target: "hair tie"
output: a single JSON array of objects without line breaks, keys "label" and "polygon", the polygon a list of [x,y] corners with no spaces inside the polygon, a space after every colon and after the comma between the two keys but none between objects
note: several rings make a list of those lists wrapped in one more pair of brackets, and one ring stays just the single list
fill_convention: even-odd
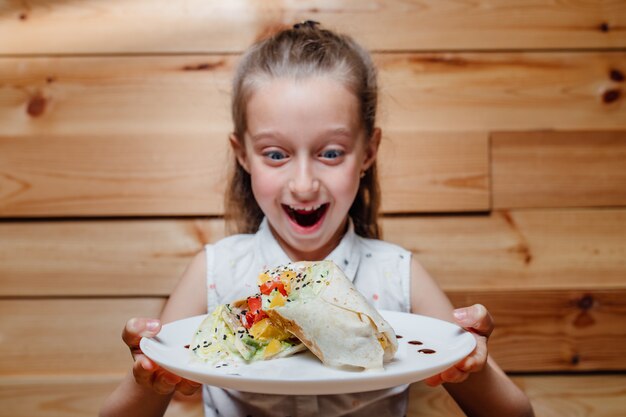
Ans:
[{"label": "hair tie", "polygon": [[293,29],[304,29],[302,28],[316,29],[316,27],[321,24],[318,21],[306,20],[299,23],[297,23],[293,25]]}]

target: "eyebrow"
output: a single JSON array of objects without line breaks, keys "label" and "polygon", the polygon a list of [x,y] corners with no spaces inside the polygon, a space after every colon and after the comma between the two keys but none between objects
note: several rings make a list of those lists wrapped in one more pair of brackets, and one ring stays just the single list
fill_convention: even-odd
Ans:
[{"label": "eyebrow", "polygon": [[[336,128],[332,128],[322,132],[319,136],[324,136],[333,135],[349,137],[351,136],[351,132],[348,128],[342,127],[338,127]],[[271,138],[269,139],[277,138],[281,138],[283,135],[278,132],[269,130],[268,131],[264,131],[254,134],[250,134],[250,138],[254,141],[266,138]]]}]

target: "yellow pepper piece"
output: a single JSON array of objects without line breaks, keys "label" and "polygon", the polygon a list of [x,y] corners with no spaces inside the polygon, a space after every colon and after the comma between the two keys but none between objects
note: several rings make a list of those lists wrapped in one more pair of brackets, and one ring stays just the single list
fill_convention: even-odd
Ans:
[{"label": "yellow pepper piece", "polygon": [[272,279],[269,274],[263,273],[258,276],[257,283],[259,286],[263,284],[268,281],[271,281]]},{"label": "yellow pepper piece", "polygon": [[296,275],[295,271],[289,270],[288,270],[281,273],[280,278],[283,282],[286,280],[290,280],[296,277]]},{"label": "yellow pepper piece", "polygon": [[265,349],[264,352],[264,357],[266,358],[274,355],[280,352],[281,346],[281,342],[277,339],[272,339],[268,344]]},{"label": "yellow pepper piece", "polygon": [[272,308],[285,305],[285,297],[279,292],[275,292],[275,294],[271,300],[268,308]]},{"label": "yellow pepper piece", "polygon": [[289,333],[288,333],[277,327],[272,324],[269,318],[264,318],[256,323],[249,329],[249,333],[256,339],[263,340],[277,339],[278,340],[284,340],[290,337]]}]

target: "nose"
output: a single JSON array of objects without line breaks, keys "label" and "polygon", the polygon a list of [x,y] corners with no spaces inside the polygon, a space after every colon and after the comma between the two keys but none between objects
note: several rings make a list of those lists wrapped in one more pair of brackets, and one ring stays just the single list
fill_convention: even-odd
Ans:
[{"label": "nose", "polygon": [[289,190],[300,199],[305,200],[313,199],[316,195],[320,188],[320,183],[316,176],[310,161],[298,161],[289,183]]}]

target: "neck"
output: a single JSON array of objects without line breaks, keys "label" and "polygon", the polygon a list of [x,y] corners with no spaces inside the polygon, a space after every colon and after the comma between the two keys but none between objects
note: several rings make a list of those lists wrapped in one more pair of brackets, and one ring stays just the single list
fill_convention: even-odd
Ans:
[{"label": "neck", "polygon": [[348,219],[347,217],[342,226],[340,226],[333,236],[327,243],[316,249],[308,251],[298,249],[287,244],[275,231],[273,227],[269,223],[270,230],[274,237],[285,252],[291,261],[295,262],[300,261],[318,261],[323,260],[338,246],[342,239],[348,228]]}]

